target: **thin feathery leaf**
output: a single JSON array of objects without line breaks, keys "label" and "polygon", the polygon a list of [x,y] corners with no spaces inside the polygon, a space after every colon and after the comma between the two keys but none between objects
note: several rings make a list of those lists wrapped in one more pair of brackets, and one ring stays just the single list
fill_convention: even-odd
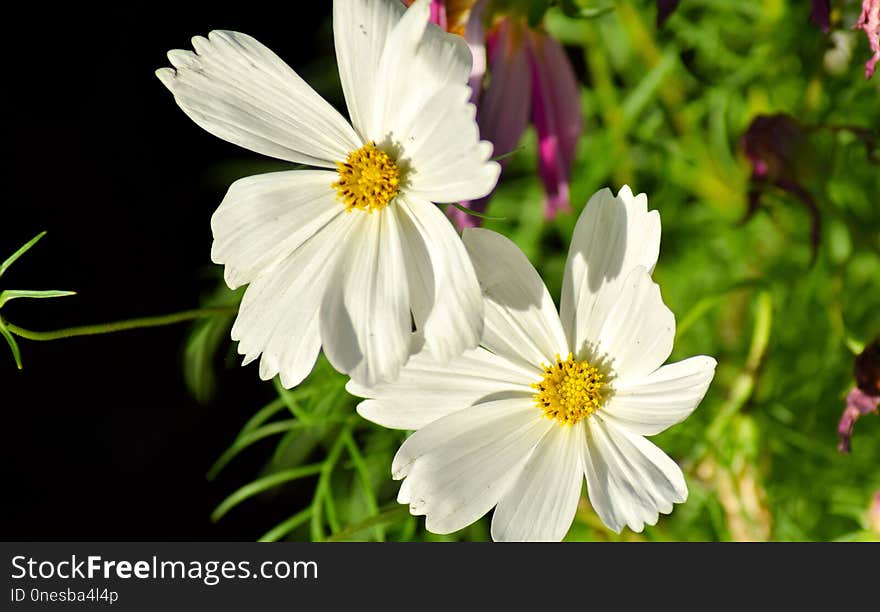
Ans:
[{"label": "thin feathery leaf", "polygon": [[0,265],[0,276],[2,276],[11,265],[38,242],[42,237],[46,235],[46,231],[43,231],[25,244],[14,253]]}]

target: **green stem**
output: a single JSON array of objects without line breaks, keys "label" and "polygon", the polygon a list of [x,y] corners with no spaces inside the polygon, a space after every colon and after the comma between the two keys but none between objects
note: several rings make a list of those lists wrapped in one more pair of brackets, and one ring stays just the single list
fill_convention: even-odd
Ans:
[{"label": "green stem", "polygon": [[22,338],[35,341],[49,341],[75,337],[106,334],[138,329],[165,326],[208,317],[220,314],[233,314],[238,308],[232,306],[195,309],[164,315],[126,320],[108,323],[73,327],[50,331],[33,331],[15,325],[7,321],[6,326],[9,332]]},{"label": "green stem", "polygon": [[768,347],[772,323],[772,300],[769,292],[763,290],[757,297],[757,310],[750,347],[743,371],[736,378],[730,388],[728,396],[711,423],[707,429],[706,438],[713,443],[719,441],[725,428],[732,418],[751,398],[755,388],[761,365]]},{"label": "green stem", "polygon": [[[360,480],[368,509],[372,516],[379,513],[379,506],[373,488],[367,464],[350,431],[344,432],[345,443],[350,457]],[[384,541],[385,537],[384,529],[380,525],[375,528],[375,533],[379,541]]]},{"label": "green stem", "polygon": [[323,540],[329,542],[335,542],[348,540],[365,530],[381,526],[387,525],[404,517],[408,514],[408,508],[406,505],[394,504],[380,512],[356,524],[348,526],[344,529]]},{"label": "green stem", "polygon": [[[311,505],[313,509],[310,524],[310,532],[312,541],[321,541],[325,539],[323,527],[323,515],[322,510],[327,509],[332,516],[327,517],[329,522],[331,518],[335,520],[333,500],[326,501],[328,496],[332,495],[330,484],[331,477],[345,444],[345,436],[353,425],[353,421],[349,421],[337,437],[322,465]],[[328,504],[330,508],[323,508],[324,504]],[[331,525],[331,530],[337,531],[340,529],[333,529],[334,525]]]}]

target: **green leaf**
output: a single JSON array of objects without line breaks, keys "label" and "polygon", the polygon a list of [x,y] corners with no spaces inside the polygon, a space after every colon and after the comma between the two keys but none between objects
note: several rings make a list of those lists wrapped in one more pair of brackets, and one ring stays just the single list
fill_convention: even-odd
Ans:
[{"label": "green leaf", "polygon": [[[367,464],[354,439],[350,432],[346,431],[343,435],[344,436],[346,448],[354,466],[365,497],[368,509],[373,515],[379,512],[378,502],[373,487]],[[379,541],[384,541],[385,537],[385,533],[381,526],[377,526],[375,530],[375,535]]]},{"label": "green leaf", "polygon": [[244,433],[237,438],[234,442],[217,460],[208,471],[207,476],[208,480],[213,480],[226,465],[237,455],[246,448],[258,441],[268,437],[303,427],[304,425],[293,419],[288,419],[271,423],[255,430]]},{"label": "green leaf", "polygon": [[644,110],[656,97],[656,93],[666,78],[678,67],[679,57],[677,51],[669,51],[663,55],[661,60],[644,76],[636,87],[632,88],[630,92],[623,101],[620,109],[623,116],[628,123],[634,122]]},{"label": "green leaf", "polygon": [[595,7],[590,7],[582,6],[582,3],[577,0],[560,0],[559,5],[563,13],[568,17],[576,19],[593,19],[604,15],[616,9],[614,4]]},{"label": "green leaf", "polygon": [[13,336],[1,321],[0,323],[0,333],[6,340],[10,348],[17,367],[19,370],[23,369],[19,349]]},{"label": "green leaf", "polygon": [[41,299],[64,297],[76,295],[76,292],[71,291],[49,290],[7,290],[0,293],[0,308],[9,301],[20,298]]},{"label": "green leaf", "polygon": [[193,324],[187,338],[184,356],[184,376],[187,387],[198,403],[205,405],[213,399],[217,389],[217,379],[216,364],[219,355],[231,348],[229,331],[235,318],[235,309],[240,303],[244,288],[230,290],[221,280],[212,294],[202,301],[204,307],[230,308],[228,313],[202,319]]},{"label": "green leaf", "polygon": [[332,491],[330,485],[330,480],[344,446],[344,436],[352,425],[348,425],[336,439],[321,467],[320,474],[311,505],[313,509],[310,524],[310,532],[312,541],[320,541],[324,539],[322,508],[326,507],[329,516],[328,521],[335,521],[335,506],[332,499],[324,500],[332,496]]},{"label": "green leaf", "polygon": [[309,520],[313,509],[309,507],[290,517],[276,526],[259,538],[258,542],[275,542],[285,537],[292,531]]},{"label": "green leaf", "polygon": [[47,233],[43,231],[25,244],[0,265],[0,276],[2,276],[11,265],[20,257],[37,243]]},{"label": "green leaf", "polygon": [[257,429],[261,426],[277,413],[285,408],[285,403],[281,398],[277,398],[262,408],[248,420],[239,433],[238,438],[242,438],[247,434]]},{"label": "green leaf", "polygon": [[396,504],[382,511],[355,524],[348,526],[344,529],[326,539],[327,542],[348,540],[365,530],[387,525],[408,516],[408,509],[406,505]]},{"label": "green leaf", "polygon": [[539,25],[543,19],[545,14],[550,6],[550,0],[531,0],[527,10],[527,16],[528,22],[531,27],[535,27]]},{"label": "green leaf", "polygon": [[233,493],[217,506],[211,516],[211,520],[216,522],[235,506],[249,498],[287,482],[315,475],[321,472],[324,464],[317,463],[286,470],[269,475],[252,482],[242,487]]}]

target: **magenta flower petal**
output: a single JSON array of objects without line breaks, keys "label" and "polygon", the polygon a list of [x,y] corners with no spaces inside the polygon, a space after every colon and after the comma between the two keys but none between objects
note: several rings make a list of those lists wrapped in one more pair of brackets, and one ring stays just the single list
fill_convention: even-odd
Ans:
[{"label": "magenta flower petal", "polygon": [[504,19],[498,23],[486,40],[488,65],[491,78],[488,88],[483,92],[477,118],[480,129],[481,137],[494,143],[494,156],[504,155],[515,149],[528,124],[530,104],[531,77],[526,49],[524,43],[526,32],[508,19]]},{"label": "magenta flower petal", "polygon": [[[505,18],[497,23],[486,38],[485,43],[488,68],[491,78],[488,87],[480,95],[477,117],[481,138],[493,143],[495,157],[505,155],[516,148],[529,122],[531,82],[531,75],[525,41],[526,32],[523,28],[512,23],[510,19]],[[480,226],[481,219],[449,206],[448,215],[459,228]],[[492,194],[479,200],[460,203],[465,207],[481,213],[485,211]],[[503,169],[509,159],[498,160]]]},{"label": "magenta flower petal", "polygon": [[483,23],[483,15],[487,0],[477,0],[471,10],[465,29],[464,38],[470,49],[473,57],[473,62],[469,84],[472,91],[471,102],[475,104],[479,103],[487,67],[486,33]]},{"label": "magenta flower petal", "polygon": [[839,438],[838,451],[842,453],[849,453],[851,450],[851,440],[855,422],[862,416],[873,412],[877,412],[878,404],[880,404],[880,396],[874,395],[870,395],[855,386],[848,394],[846,400],[846,406],[838,424],[838,432]]},{"label": "magenta flower petal", "polygon": [[811,21],[821,29],[824,33],[828,33],[830,28],[830,0],[812,0]]},{"label": "magenta flower petal", "polygon": [[866,63],[866,79],[870,79],[873,75],[875,71],[877,63],[880,59],[880,0],[863,0],[862,5],[862,12],[858,21],[852,29],[860,29],[864,31],[870,43],[870,47],[874,54]]},{"label": "magenta flower petal", "polygon": [[532,118],[538,137],[538,171],[546,189],[545,216],[551,220],[558,212],[570,210],[569,193],[569,183],[578,139],[582,129],[582,123],[579,90],[574,71],[561,45],[553,39],[538,32],[531,32],[529,37],[532,96]]},{"label": "magenta flower petal", "polygon": [[871,529],[876,534],[880,535],[880,490],[874,493],[868,514],[868,522]]},{"label": "magenta flower petal", "polygon": [[445,0],[431,0],[430,9],[430,22],[435,24],[445,31],[447,30],[447,24]]}]

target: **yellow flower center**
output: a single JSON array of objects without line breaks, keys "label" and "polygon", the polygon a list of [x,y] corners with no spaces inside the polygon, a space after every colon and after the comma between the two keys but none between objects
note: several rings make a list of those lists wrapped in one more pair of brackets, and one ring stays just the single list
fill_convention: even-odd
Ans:
[{"label": "yellow flower center", "polygon": [[377,147],[374,142],[369,142],[361,148],[350,153],[345,162],[337,162],[339,178],[332,186],[337,190],[337,198],[345,204],[348,213],[355,208],[369,212],[383,210],[398,193],[400,182],[399,167],[389,155]]},{"label": "yellow flower center", "polygon": [[543,410],[546,417],[555,419],[562,424],[574,425],[600,408],[603,395],[604,376],[596,367],[585,361],[577,361],[570,352],[564,362],[557,353],[555,364],[544,367],[544,376],[543,381],[530,385],[538,391],[533,397],[537,406]]}]

